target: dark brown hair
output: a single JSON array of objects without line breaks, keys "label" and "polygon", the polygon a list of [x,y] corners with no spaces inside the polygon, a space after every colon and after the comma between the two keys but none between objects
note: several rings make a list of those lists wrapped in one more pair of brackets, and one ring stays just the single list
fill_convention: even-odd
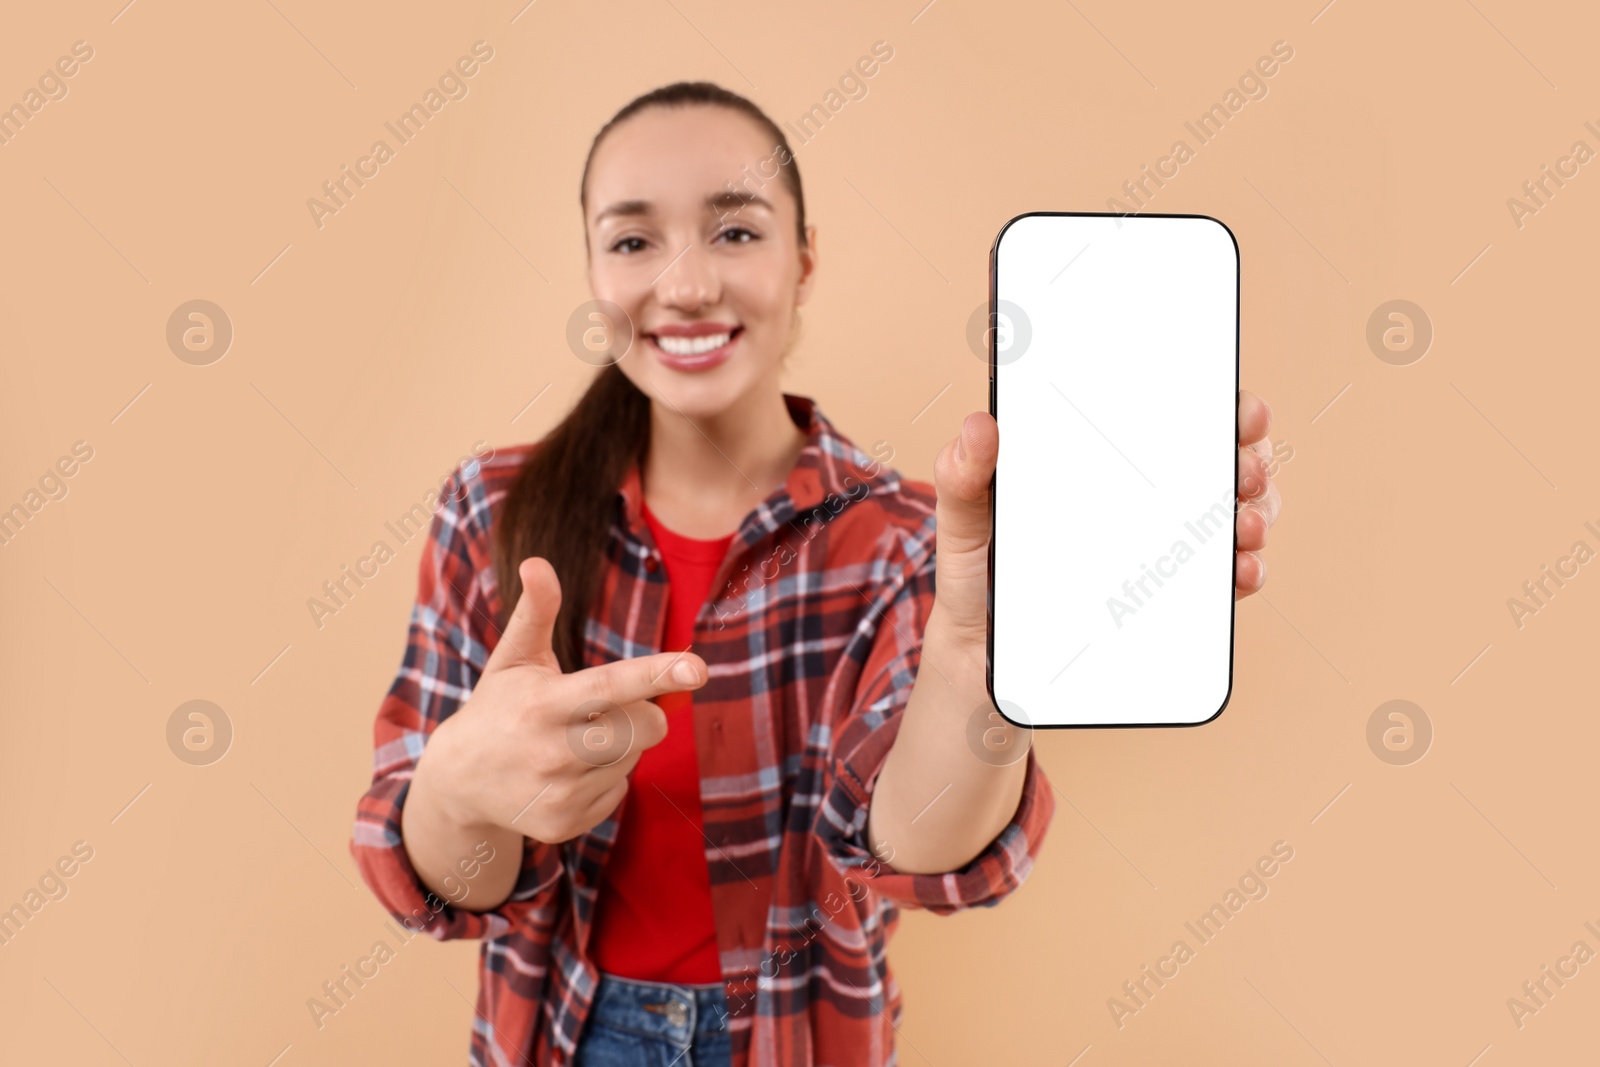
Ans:
[{"label": "dark brown hair", "polygon": [[[591,601],[598,591],[603,552],[615,514],[616,493],[631,463],[644,460],[649,445],[650,401],[614,363],[603,368],[569,413],[535,447],[508,492],[494,532],[494,569],[502,606],[498,623],[503,628],[521,595],[520,562],[539,555],[551,563],[560,582],[562,597],[553,635],[553,649],[564,673],[582,669],[585,627]],[[797,164],[782,132],[755,103],[710,82],[677,82],[641,95],[619,110],[595,136],[586,160],[579,191],[587,244],[587,180],[596,149],[613,127],[650,107],[716,106],[742,113],[757,122],[772,141],[780,179],[795,199],[800,243],[805,244],[804,198]]]}]

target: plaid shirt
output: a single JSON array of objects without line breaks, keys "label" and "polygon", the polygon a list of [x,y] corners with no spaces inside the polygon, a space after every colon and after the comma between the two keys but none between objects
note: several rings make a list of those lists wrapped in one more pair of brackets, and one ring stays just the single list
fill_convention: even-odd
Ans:
[{"label": "plaid shirt", "polygon": [[[905,480],[842,436],[807,397],[784,395],[808,441],[786,481],[744,519],[696,623],[694,650],[709,665],[709,680],[693,696],[706,847],[702,858],[709,869],[735,1064],[865,1067],[893,1064],[902,999],[885,954],[902,906],[943,914],[997,903],[1028,876],[1054,809],[1053,792],[1029,750],[1024,792],[1012,822],[965,869],[943,874],[895,873],[886,844],[875,857],[864,833],[873,784],[894,740],[917,673],[924,627],[934,599],[935,495],[931,484]],[[497,639],[500,603],[491,565],[491,529],[498,507],[534,444],[507,449],[456,471],[460,490],[439,503],[424,550],[404,661],[376,717],[374,782],[359,802],[351,849],[365,881],[391,915],[439,939],[483,939],[470,1062],[485,1067],[568,1065],[600,977],[586,953],[600,878],[626,804],[576,840],[554,845],[525,839],[520,876],[508,901],[482,914],[451,906],[420,884],[401,841],[401,814],[412,772],[434,727],[467,701]],[[666,619],[667,575],[640,511],[642,485],[637,463],[621,485],[599,590],[586,621],[586,666],[659,652]]]}]

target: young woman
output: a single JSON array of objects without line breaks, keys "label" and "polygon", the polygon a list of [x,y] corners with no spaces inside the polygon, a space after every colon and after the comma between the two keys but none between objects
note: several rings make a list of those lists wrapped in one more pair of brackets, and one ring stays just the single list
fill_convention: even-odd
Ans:
[{"label": "young woman", "polygon": [[[989,480],[998,454],[998,427],[985,411],[971,414],[936,458],[934,485],[906,480],[886,465],[893,448],[862,452],[808,398],[782,392],[779,377],[819,263],[815,228],[807,225],[799,172],[782,132],[750,101],[707,83],[675,83],[625,106],[594,138],[581,185],[592,295],[612,305],[628,346],[543,440],[463,465],[431,524],[405,660],[377,717],[374,783],[359,804],[352,848],[367,883],[396,918],[437,938],[482,938],[480,986],[470,1047],[474,1065],[891,1064],[901,999],[884,952],[902,906],[947,913],[1000,901],[1028,876],[1055,805],[1025,737],[995,714],[984,687]],[[1278,501],[1266,478],[1266,406],[1243,396],[1237,596],[1256,591],[1265,576],[1259,556]],[[968,746],[975,718],[1000,757]]]}]

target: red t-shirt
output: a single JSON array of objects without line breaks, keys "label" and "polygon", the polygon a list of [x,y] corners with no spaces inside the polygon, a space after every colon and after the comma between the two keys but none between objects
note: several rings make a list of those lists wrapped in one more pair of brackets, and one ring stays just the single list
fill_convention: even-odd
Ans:
[{"label": "red t-shirt", "polygon": [[[603,972],[638,980],[690,984],[714,983],[723,980],[706,859],[691,693],[679,692],[656,698],[669,723],[666,738],[644,752],[630,775],[630,784],[618,830],[600,884],[589,950],[594,963]],[[709,540],[687,538],[663,527],[646,505],[641,511],[662,554],[669,585],[664,651],[677,651],[692,646],[694,620],[705,602],[733,535]]]}]

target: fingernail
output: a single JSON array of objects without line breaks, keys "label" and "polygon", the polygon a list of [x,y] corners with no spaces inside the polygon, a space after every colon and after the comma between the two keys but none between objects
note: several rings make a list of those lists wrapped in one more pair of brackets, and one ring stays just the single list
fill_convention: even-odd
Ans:
[{"label": "fingernail", "polygon": [[687,685],[697,684],[700,680],[700,674],[698,668],[693,664],[687,661],[679,661],[672,669],[673,678],[679,683]]}]

